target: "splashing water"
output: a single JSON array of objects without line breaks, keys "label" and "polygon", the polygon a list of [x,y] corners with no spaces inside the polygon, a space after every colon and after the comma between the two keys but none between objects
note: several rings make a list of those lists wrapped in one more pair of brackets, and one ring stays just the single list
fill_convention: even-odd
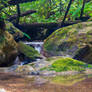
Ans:
[{"label": "splashing water", "polygon": [[0,88],[0,92],[8,92],[6,90],[2,88],[1,90]]}]

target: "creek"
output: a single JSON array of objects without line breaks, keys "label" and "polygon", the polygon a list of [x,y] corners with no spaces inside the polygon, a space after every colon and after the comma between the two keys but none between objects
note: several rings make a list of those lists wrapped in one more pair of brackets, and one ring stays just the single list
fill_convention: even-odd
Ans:
[{"label": "creek", "polygon": [[36,51],[37,50],[40,54],[41,53],[43,44],[45,43],[43,42],[24,42],[24,44],[34,47]]},{"label": "creek", "polygon": [[[3,92],[92,92],[92,75],[78,74],[78,75],[62,76],[50,77],[34,76],[25,76],[17,74],[7,73],[0,73],[1,77],[0,75],[0,89],[3,90],[1,89],[6,90]],[[0,92],[2,92],[1,90]]]},{"label": "creek", "polygon": [[[83,73],[72,75],[55,76],[48,76],[32,75],[23,75],[15,72],[12,70],[16,69],[16,65],[15,67],[10,67],[11,71],[7,71],[10,69],[6,67],[7,68],[0,68],[0,88],[1,90],[5,90],[5,92],[92,92],[92,75],[90,74],[83,74]],[[23,42],[26,44],[34,47],[36,51],[37,50],[40,54],[41,53],[43,44],[43,42]],[[43,59],[36,58],[38,59],[34,62],[38,62],[39,64],[37,66],[41,63],[41,65],[44,61],[45,60],[43,56]],[[20,66],[21,65],[23,66],[25,63],[26,62],[21,62]],[[17,61],[14,63],[19,63],[17,62],[19,58],[17,57],[15,61]],[[44,64],[46,64],[45,62]]]},{"label": "creek", "polygon": [[[36,41],[38,42],[23,42],[23,43],[32,47],[36,50],[37,50],[39,54],[41,54],[44,42]],[[17,56],[14,62],[15,65],[22,65],[27,64],[31,62],[35,62],[40,60],[44,58],[43,55],[41,58],[37,57],[39,58],[35,58],[37,59],[33,61],[29,59],[22,61],[20,61],[18,56]]]}]

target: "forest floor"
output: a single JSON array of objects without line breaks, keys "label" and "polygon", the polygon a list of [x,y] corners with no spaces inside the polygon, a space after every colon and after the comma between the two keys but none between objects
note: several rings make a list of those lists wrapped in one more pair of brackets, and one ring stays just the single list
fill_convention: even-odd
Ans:
[{"label": "forest floor", "polygon": [[[74,84],[71,86],[66,86],[58,84],[52,83],[48,81],[44,81],[43,79],[43,82],[38,81],[34,82],[34,78],[33,77],[29,78],[31,77],[24,77],[20,75],[9,73],[0,73],[0,89],[4,89],[6,90],[5,92],[92,92],[92,78],[86,78],[86,79]],[[0,91],[0,92],[4,92],[4,91]],[[37,79],[40,77],[36,78]]]}]

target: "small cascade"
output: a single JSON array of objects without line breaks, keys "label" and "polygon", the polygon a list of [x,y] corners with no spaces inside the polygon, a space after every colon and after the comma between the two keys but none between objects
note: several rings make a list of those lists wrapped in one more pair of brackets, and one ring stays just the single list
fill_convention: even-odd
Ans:
[{"label": "small cascade", "polygon": [[17,56],[14,62],[14,65],[21,65],[21,66],[25,64],[25,63],[20,61],[19,56]]},{"label": "small cascade", "polygon": [[35,45],[35,50],[36,50],[40,53],[41,53],[41,49],[42,47],[38,44],[39,45]]},{"label": "small cascade", "polygon": [[17,56],[14,62],[14,65],[19,65],[21,61],[20,60],[18,56]]},{"label": "small cascade", "polygon": [[24,44],[31,46],[33,46],[35,49],[36,50],[40,53],[41,53],[43,44],[45,43],[43,42],[24,42]]},{"label": "small cascade", "polygon": [[[40,53],[41,54],[43,43],[44,42],[24,42],[24,44],[31,46],[33,46],[36,51],[37,49],[38,53]],[[14,62],[14,65],[22,65],[20,66],[30,63],[30,60],[26,59],[22,61],[20,60],[19,56],[17,56]],[[34,61],[39,61],[43,58],[38,58]]]},{"label": "small cascade", "polygon": [[21,62],[20,65],[21,66],[25,64],[24,62]]}]

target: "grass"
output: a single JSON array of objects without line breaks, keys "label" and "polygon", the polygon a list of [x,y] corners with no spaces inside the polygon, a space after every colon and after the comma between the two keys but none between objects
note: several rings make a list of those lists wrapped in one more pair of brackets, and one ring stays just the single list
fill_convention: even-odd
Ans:
[{"label": "grass", "polygon": [[92,65],[84,63],[85,62],[80,61],[70,58],[61,58],[57,60],[53,63],[52,64],[50,67],[44,68],[40,70],[47,70],[45,69],[52,71],[60,72],[65,71],[82,71],[86,69],[87,68],[92,68]]}]

